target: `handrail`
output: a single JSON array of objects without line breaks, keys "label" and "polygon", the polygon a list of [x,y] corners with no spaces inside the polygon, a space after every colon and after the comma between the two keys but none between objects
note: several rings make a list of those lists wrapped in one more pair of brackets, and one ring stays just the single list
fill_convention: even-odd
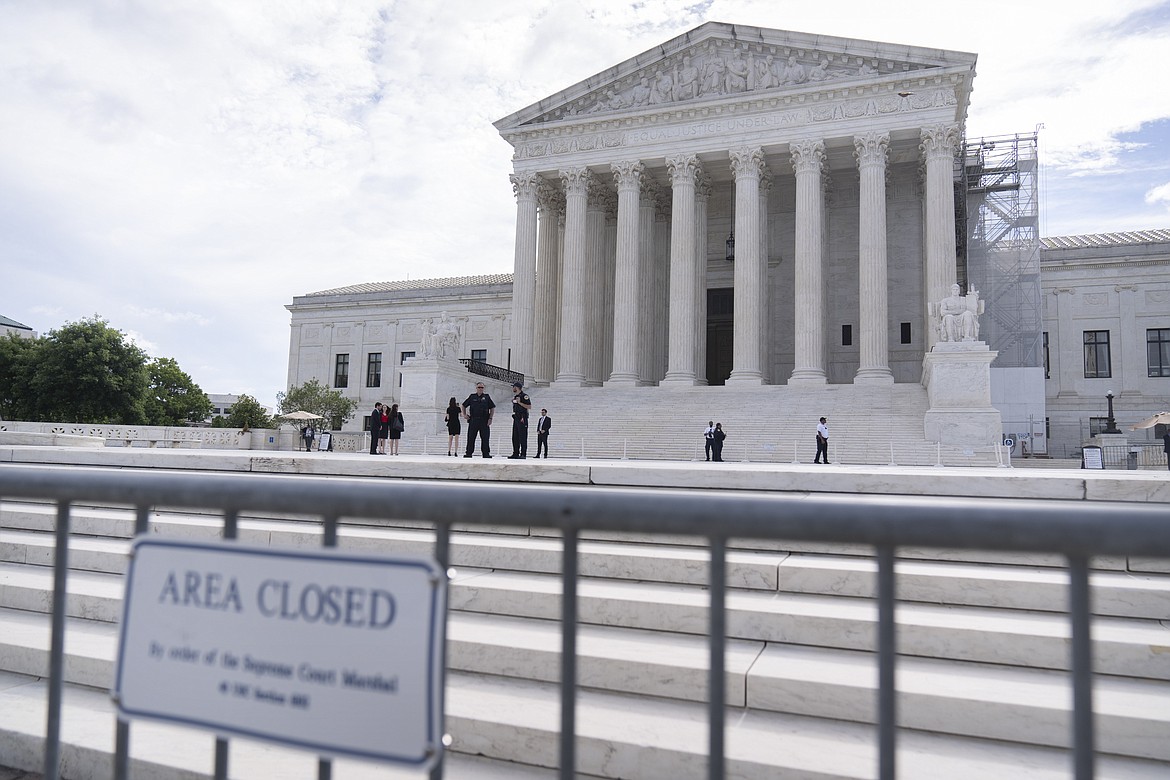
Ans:
[{"label": "handrail", "polygon": [[468,358],[463,358],[458,361],[467,367],[468,372],[508,384],[518,381],[524,383],[524,374],[504,368],[492,365],[485,362]]}]

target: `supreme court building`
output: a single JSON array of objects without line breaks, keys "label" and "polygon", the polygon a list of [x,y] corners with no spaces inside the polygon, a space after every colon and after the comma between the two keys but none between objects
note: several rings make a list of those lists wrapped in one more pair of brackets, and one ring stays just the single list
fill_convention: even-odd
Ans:
[{"label": "supreme court building", "polygon": [[[1031,439],[1029,451],[1043,453],[1048,439],[1059,437],[1066,455],[1090,435],[1108,384],[1136,420],[1170,403],[1170,324],[1160,303],[1170,292],[1170,242],[1166,231],[1040,240],[1036,136],[966,140],[964,126],[976,66],[973,54],[710,22],[498,121],[495,126],[514,150],[511,182],[517,202],[513,273],[451,279],[375,282],[297,296],[292,303],[289,385],[317,378],[359,400],[363,410],[377,401],[414,403],[401,380],[435,355],[436,332],[445,328],[449,354],[521,374],[530,388],[567,389],[727,386],[712,403],[725,409],[738,405],[733,390],[785,385],[865,408],[870,397],[922,405],[927,442],[946,438],[931,432],[930,415],[983,416],[984,425],[957,441],[989,445],[1003,431]],[[968,300],[978,288],[981,330],[973,344],[942,343],[937,312],[957,282]],[[1109,346],[1127,358],[1103,372]],[[587,392],[568,404],[590,414]],[[1104,310],[1132,313],[1101,320]]]}]

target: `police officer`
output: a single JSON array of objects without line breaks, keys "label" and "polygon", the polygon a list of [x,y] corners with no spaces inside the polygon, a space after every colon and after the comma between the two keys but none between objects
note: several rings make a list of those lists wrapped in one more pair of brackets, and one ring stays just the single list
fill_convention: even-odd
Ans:
[{"label": "police officer", "polygon": [[532,405],[529,396],[523,392],[522,382],[517,381],[512,384],[513,397],[512,414],[513,421],[512,436],[513,452],[509,459],[526,459],[529,413]]},{"label": "police officer", "polygon": [[490,448],[490,427],[494,412],[495,405],[491,397],[484,392],[484,385],[481,381],[476,383],[476,392],[470,395],[462,404],[463,417],[468,421],[467,445],[464,458],[472,458],[476,436],[480,436],[482,457],[491,459]]}]

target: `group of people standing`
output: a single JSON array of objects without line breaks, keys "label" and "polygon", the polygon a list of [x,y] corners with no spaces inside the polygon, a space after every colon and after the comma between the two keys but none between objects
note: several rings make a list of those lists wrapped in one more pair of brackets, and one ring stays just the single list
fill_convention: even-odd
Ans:
[{"label": "group of people standing", "polygon": [[[463,458],[472,458],[477,436],[480,443],[481,457],[491,459],[490,432],[496,406],[490,395],[486,394],[484,382],[477,382],[475,390],[461,405],[456,404],[456,397],[451,397],[445,416],[449,437],[449,456],[457,455],[459,447],[459,437],[461,433],[461,419],[468,422],[467,443]],[[527,459],[529,419],[532,403],[528,394],[524,392],[522,382],[517,381],[512,384],[512,453],[508,459]],[[551,420],[546,409],[541,409],[541,415],[537,423],[537,458],[541,457],[542,449],[547,460],[548,454],[548,438],[551,427]]]},{"label": "group of people standing", "polygon": [[[375,405],[370,417],[370,432],[371,436],[370,455],[381,454],[399,455],[400,440],[405,428],[403,414],[399,411],[398,404],[385,405],[380,402]],[[389,453],[386,452],[389,443]]]},{"label": "group of people standing", "polygon": [[[704,432],[704,437],[706,461],[723,462],[722,454],[726,433],[723,429],[722,424],[710,420]],[[822,463],[829,464],[828,445],[828,438],[829,434],[826,417],[820,417],[816,432],[816,452],[814,463]],[[1168,438],[1167,450],[1168,456],[1168,463],[1170,463],[1170,438]]]}]

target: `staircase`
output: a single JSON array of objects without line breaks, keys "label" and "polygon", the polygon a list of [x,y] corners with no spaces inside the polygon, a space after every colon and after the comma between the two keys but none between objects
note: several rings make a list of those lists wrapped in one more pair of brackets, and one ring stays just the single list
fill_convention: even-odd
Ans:
[{"label": "staircase", "polygon": [[[1065,576],[1054,556],[901,549],[898,567],[900,778],[1063,778],[1071,776],[1068,635]],[[867,549],[733,540],[728,552],[727,778],[871,778],[876,776],[875,565]],[[578,757],[580,776],[648,780],[706,777],[707,553],[688,538],[643,539],[585,532],[580,543]],[[521,528],[456,533],[452,540],[447,728],[453,737],[447,778],[550,778],[557,761],[560,582],[560,541],[548,530]],[[1170,630],[1166,624],[1170,577],[1164,561],[1135,572],[1124,559],[1099,558],[1092,563],[1098,778],[1164,778],[1170,775]],[[115,507],[74,507],[70,560],[62,752],[64,778],[110,778],[114,723],[109,697],[133,512]],[[44,503],[0,501],[0,765],[39,770],[44,730],[55,508]],[[173,727],[135,723],[131,738],[135,777],[183,780],[211,775],[212,736]],[[686,392],[649,410],[689,448],[708,419],[723,420],[736,438],[754,429],[807,440],[806,431],[781,431],[762,405],[770,399],[761,391],[757,408],[702,414]],[[232,778],[315,778],[316,758],[282,749],[233,739]],[[367,552],[430,553],[431,533],[415,524],[343,524],[339,545]],[[321,528],[316,522],[242,517],[238,537],[248,543],[300,547],[320,544]],[[183,512],[154,512],[150,531],[176,537],[215,538],[222,523],[214,516]],[[586,422],[560,410],[574,394],[541,390],[533,399],[556,416],[555,435],[587,434]],[[333,770],[338,780],[419,776],[340,760]],[[808,419],[810,409],[796,403],[777,419]],[[891,411],[887,399],[874,398],[879,411]]]}]

